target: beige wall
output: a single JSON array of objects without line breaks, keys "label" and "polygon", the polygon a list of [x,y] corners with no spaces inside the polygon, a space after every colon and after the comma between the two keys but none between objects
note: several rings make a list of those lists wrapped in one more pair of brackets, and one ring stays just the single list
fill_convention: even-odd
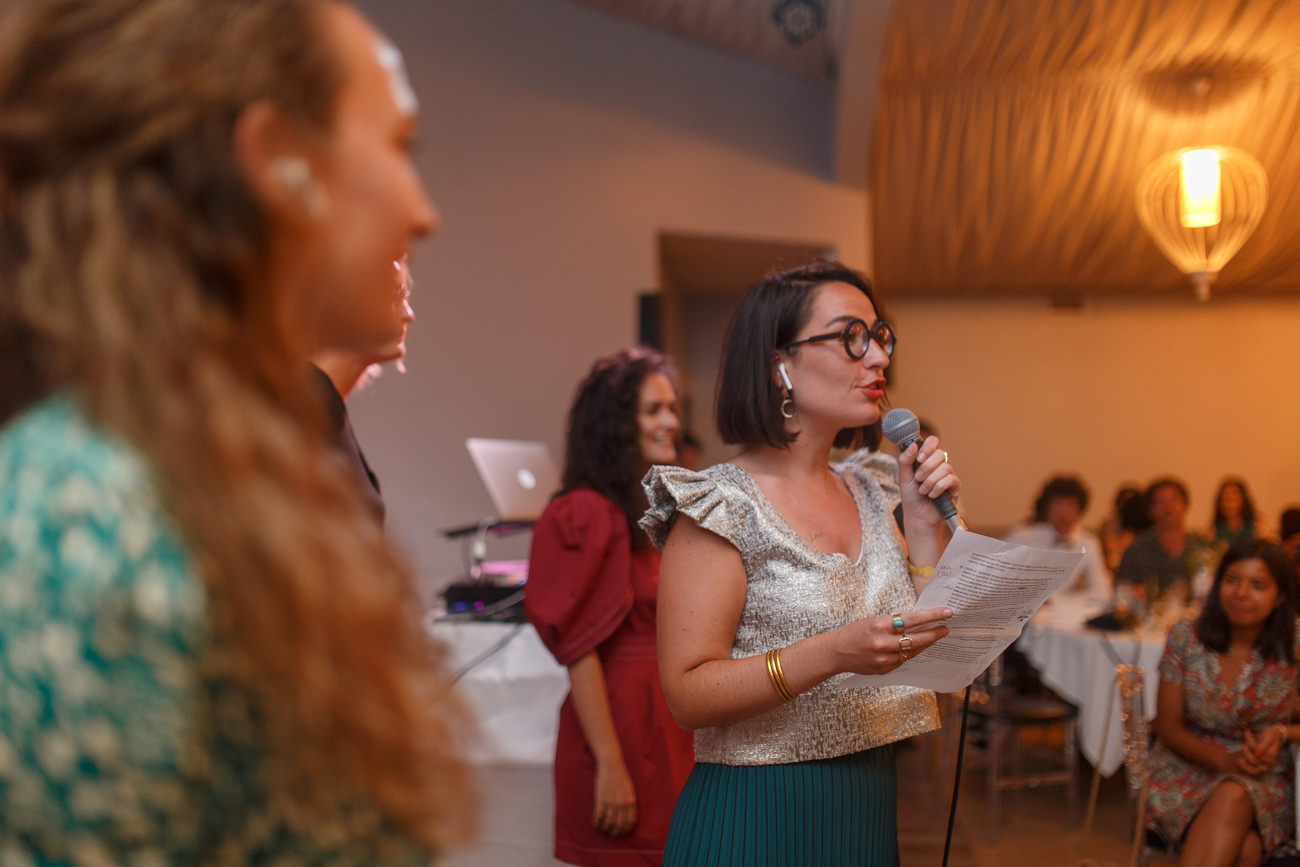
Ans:
[{"label": "beige wall", "polygon": [[1094,524],[1105,517],[1117,486],[1127,480],[1143,482],[1166,472],[1182,477],[1191,491],[1190,522],[1207,526],[1218,479],[1229,473],[1245,476],[1268,523],[1275,525],[1281,507],[1300,501],[1300,404],[1296,401],[1295,379],[1300,363],[1300,300],[1214,301],[1204,306],[1188,301],[1144,304],[1098,303],[1076,312],[1051,311],[1041,303],[897,302],[888,309],[901,334],[894,402],[933,419],[966,483],[965,507],[973,521],[1002,526],[1024,519],[1044,478],[1057,471],[1078,472],[1091,487],[1094,503],[1086,520]]},{"label": "beige wall", "polygon": [[[412,552],[428,585],[444,584],[460,569],[458,548],[437,536],[437,528],[474,521],[490,513],[489,501],[463,449],[467,435],[545,439],[560,458],[565,416],[574,387],[593,359],[636,340],[636,295],[658,282],[658,232],[665,231],[834,244],[850,262],[865,265],[867,204],[862,193],[829,182],[834,94],[785,74],[564,0],[362,0],[361,5],[403,49],[424,110],[419,161],[445,222],[440,233],[413,251],[415,320],[406,377],[388,373],[351,403],[359,438],[382,481],[393,533]],[[504,544],[492,553],[522,554],[522,544]]]},{"label": "beige wall", "polygon": [[[636,293],[657,285],[657,236],[666,231],[833,245],[850,265],[868,264],[865,196],[829,181],[833,95],[773,70],[561,0],[362,0],[361,4],[404,49],[425,110],[420,163],[445,219],[441,233],[414,252],[416,322],[411,332],[408,376],[387,375],[352,401],[357,432],[384,484],[392,531],[413,555],[428,587],[443,585],[459,571],[459,551],[435,531],[486,516],[491,507],[462,446],[467,435],[545,439],[560,458],[564,418],[574,385],[594,358],[635,340]],[[1300,301],[1236,303],[1219,298],[1208,306],[1105,304],[1066,314],[1024,302],[973,303],[894,301],[888,308],[902,335],[893,401],[934,419],[966,480],[967,513],[980,525],[1007,525],[1022,519],[1043,477],[1063,469],[1082,473],[1094,492],[1091,522],[1100,520],[1117,483],[1173,471],[1190,482],[1195,522],[1207,520],[1211,488],[1221,473],[1238,472],[1249,478],[1271,521],[1285,502],[1300,501],[1300,421],[1291,386],[1300,331]],[[493,554],[523,556],[524,541],[494,546]]]}]

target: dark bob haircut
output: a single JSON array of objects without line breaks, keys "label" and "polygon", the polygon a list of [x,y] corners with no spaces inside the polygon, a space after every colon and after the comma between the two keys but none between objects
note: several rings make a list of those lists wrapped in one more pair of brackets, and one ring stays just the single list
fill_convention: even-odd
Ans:
[{"label": "dark bob haircut", "polygon": [[1195,624],[1196,637],[1208,648],[1217,653],[1226,653],[1230,639],[1230,625],[1220,598],[1221,587],[1227,570],[1234,564],[1243,560],[1257,558],[1261,560],[1278,587],[1279,603],[1266,621],[1257,638],[1254,646],[1266,660],[1283,662],[1289,665],[1295,663],[1294,650],[1296,612],[1294,562],[1282,547],[1274,543],[1256,539],[1240,542],[1228,549],[1219,564],[1212,589]]},{"label": "dark bob haircut", "polygon": [[[824,284],[838,282],[856,287],[871,301],[879,318],[885,317],[866,277],[836,261],[816,261],[797,268],[767,274],[747,292],[734,316],[725,341],[716,399],[717,428],[724,442],[746,446],[766,445],[785,449],[797,436],[788,432],[780,412],[781,394],[771,377],[772,360],[780,348],[793,341],[808,321],[814,290]],[[838,433],[833,444],[839,448],[868,446],[875,449],[881,443],[880,423],[860,428],[846,428]]]},{"label": "dark bob haircut", "polygon": [[652,349],[642,347],[623,351],[598,359],[578,387],[569,415],[561,493],[582,489],[590,489],[605,496],[616,504],[625,516],[633,547],[649,546],[649,539],[636,524],[648,506],[641,484],[643,459],[639,445],[638,409],[641,385],[652,374],[663,374],[677,391],[676,373],[667,357]]}]

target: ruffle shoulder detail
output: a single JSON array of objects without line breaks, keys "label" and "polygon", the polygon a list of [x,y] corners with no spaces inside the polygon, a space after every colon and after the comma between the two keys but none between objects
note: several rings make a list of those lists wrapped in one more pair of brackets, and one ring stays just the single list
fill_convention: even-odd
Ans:
[{"label": "ruffle shoulder detail", "polygon": [[753,495],[742,481],[746,478],[743,470],[727,464],[719,464],[702,471],[696,471],[674,466],[654,466],[642,481],[650,508],[638,523],[661,550],[679,514],[687,515],[699,526],[722,537],[744,553],[742,542],[755,523],[756,502]]}]

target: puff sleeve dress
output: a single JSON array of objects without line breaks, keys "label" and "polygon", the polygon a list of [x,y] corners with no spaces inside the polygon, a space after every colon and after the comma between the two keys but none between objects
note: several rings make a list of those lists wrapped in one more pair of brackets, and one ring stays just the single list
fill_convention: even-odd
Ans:
[{"label": "puff sleeve dress", "polygon": [[561,495],[548,506],[534,529],[525,606],[529,619],[559,664],[569,666],[594,649],[602,663],[613,721],[637,798],[637,824],[630,834],[614,837],[592,827],[595,764],[569,695],[561,705],[554,769],[555,823],[554,857],[570,864],[612,866],[659,864],[675,800],[692,766],[692,737],[675,724],[664,700],[658,676],[656,649],[656,611],[659,553],[652,545],[633,549],[624,514],[612,501],[593,491],[580,489]]}]

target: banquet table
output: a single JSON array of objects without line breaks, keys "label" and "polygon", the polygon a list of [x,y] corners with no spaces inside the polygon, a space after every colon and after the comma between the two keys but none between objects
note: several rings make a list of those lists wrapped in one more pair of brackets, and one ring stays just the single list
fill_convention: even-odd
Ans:
[{"label": "banquet table", "polygon": [[1124,762],[1120,698],[1115,683],[1116,664],[1123,663],[1141,666],[1143,673],[1143,702],[1146,720],[1155,717],[1158,667],[1165,643],[1166,626],[1150,627],[1138,631],[1104,632],[1087,628],[1083,622],[1098,611],[1096,607],[1057,596],[1027,623],[1016,645],[1038,671],[1043,683],[1079,708],[1078,741],[1085,757],[1106,776],[1112,775]]},{"label": "banquet table", "polygon": [[560,706],[568,690],[567,670],[555,661],[529,623],[440,620],[432,615],[425,623],[430,634],[445,645],[448,652],[447,667],[458,676],[456,691],[469,706],[475,720],[476,735],[468,746],[466,757],[473,763],[503,765],[550,765],[553,761]]}]

